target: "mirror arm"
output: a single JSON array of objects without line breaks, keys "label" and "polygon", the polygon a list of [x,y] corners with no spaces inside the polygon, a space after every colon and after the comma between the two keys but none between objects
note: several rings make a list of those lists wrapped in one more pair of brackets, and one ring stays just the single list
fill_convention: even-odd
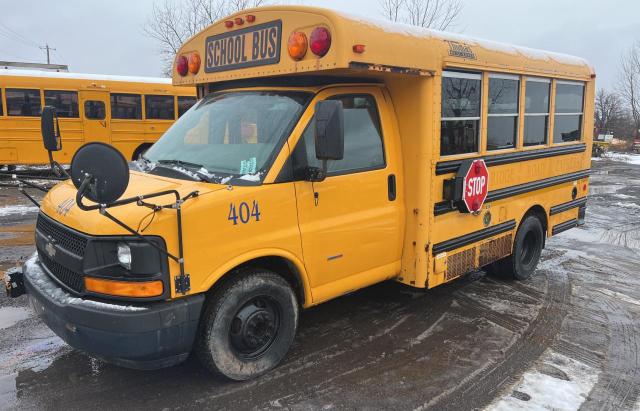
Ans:
[{"label": "mirror arm", "polygon": [[[117,201],[110,204],[97,204],[88,206],[82,203],[84,195],[92,180],[92,175],[86,174],[84,179],[79,188],[76,197],[76,202],[79,208],[85,211],[98,210],[103,215],[130,233],[137,238],[147,243],[164,255],[178,263],[180,268],[180,275],[176,279],[176,292],[186,294],[190,289],[190,284],[189,275],[185,273],[181,207],[184,202],[190,199],[198,197],[199,191],[193,191],[181,199],[179,192],[175,190],[168,190],[144,196],[133,197]],[[178,256],[173,255],[144,236],[108,212],[107,209],[113,207],[134,203],[134,201],[137,205],[151,208],[155,211],[162,209],[175,209],[176,213],[178,237]],[[175,203],[160,206],[146,202],[143,200],[167,195],[174,195],[176,200]]]},{"label": "mirror arm", "polygon": [[64,168],[57,162],[53,159],[53,155],[51,151],[48,151],[49,160],[51,169],[56,176],[59,177],[63,177],[66,179],[70,178],[70,176]]}]

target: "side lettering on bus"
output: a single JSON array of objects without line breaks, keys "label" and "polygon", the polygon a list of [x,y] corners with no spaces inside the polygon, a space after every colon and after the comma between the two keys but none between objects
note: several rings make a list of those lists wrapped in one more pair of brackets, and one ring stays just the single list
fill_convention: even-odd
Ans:
[{"label": "side lettering on bus", "polygon": [[264,65],[277,64],[280,60],[282,29],[282,22],[278,20],[230,32],[208,37],[205,44],[205,72],[209,73]]}]

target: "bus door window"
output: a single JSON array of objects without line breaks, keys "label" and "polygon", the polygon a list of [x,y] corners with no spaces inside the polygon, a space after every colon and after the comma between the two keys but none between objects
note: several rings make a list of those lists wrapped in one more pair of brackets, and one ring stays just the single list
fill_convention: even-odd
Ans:
[{"label": "bus door window", "polygon": [[85,118],[91,120],[104,120],[106,116],[105,104],[101,101],[87,100],[84,105],[85,114]]},{"label": "bus door window", "polygon": [[440,152],[441,156],[470,153],[477,153],[479,149],[479,137],[481,108],[481,74],[464,72],[444,71],[442,77],[442,89],[441,142]]},{"label": "bus door window", "polygon": [[541,78],[529,77],[526,82],[525,93],[525,113],[524,136],[524,146],[543,145],[547,143],[549,120],[550,89],[551,83],[549,79]]},{"label": "bus door window", "polygon": [[44,90],[45,101],[45,105],[55,107],[57,116],[61,118],[79,118],[78,97],[78,93],[74,91],[66,91]]},{"label": "bus door window", "polygon": [[6,89],[7,113],[10,116],[19,116],[38,117],[41,113],[41,108],[40,91],[36,89]]}]

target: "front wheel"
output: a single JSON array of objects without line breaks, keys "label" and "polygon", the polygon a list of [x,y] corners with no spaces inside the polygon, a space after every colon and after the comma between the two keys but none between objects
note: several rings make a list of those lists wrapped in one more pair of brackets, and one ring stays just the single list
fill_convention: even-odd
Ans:
[{"label": "front wheel", "polygon": [[514,243],[513,250],[511,255],[488,266],[488,272],[506,279],[526,280],[532,275],[536,268],[540,258],[544,244],[544,230],[540,219],[535,216],[530,215],[523,220],[518,229]]},{"label": "front wheel", "polygon": [[291,286],[280,276],[267,270],[248,270],[242,272],[209,297],[201,322],[200,331],[196,345],[196,353],[203,365],[213,372],[233,380],[242,381],[257,377],[276,367],[286,355],[294,339],[298,320],[298,304]]}]

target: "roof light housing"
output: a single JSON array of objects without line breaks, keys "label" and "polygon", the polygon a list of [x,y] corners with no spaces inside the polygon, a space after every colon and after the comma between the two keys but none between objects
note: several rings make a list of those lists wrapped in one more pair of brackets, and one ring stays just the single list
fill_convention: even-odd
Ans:
[{"label": "roof light housing", "polygon": [[328,52],[331,46],[331,32],[326,28],[321,26],[315,28],[312,32],[310,38],[310,49],[316,56],[321,57],[325,56]]},{"label": "roof light housing", "polygon": [[288,40],[288,52],[291,58],[297,61],[302,60],[306,54],[308,47],[308,42],[307,37],[305,33],[298,31],[294,31],[290,36]]}]

